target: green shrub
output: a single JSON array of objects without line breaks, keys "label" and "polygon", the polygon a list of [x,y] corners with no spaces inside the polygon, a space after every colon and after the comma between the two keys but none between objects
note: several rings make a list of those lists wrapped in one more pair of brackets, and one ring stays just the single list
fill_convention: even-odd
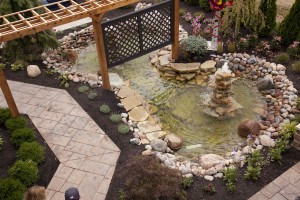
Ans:
[{"label": "green shrub", "polygon": [[2,150],[2,145],[3,147],[4,142],[1,136],[0,137],[0,150]]},{"label": "green shrub", "polygon": [[298,124],[300,124],[300,114],[296,115],[294,119],[292,119],[292,121]]},{"label": "green shrub", "polygon": [[276,25],[276,19],[277,9],[276,0],[262,0],[260,3],[260,7],[259,7],[263,14],[264,14],[265,18],[265,26],[259,33],[260,36],[268,36],[275,27]]},{"label": "green shrub", "polygon": [[11,141],[18,147],[24,142],[30,142],[34,140],[35,138],[35,133],[33,129],[25,127],[26,128],[17,129],[13,131],[12,130],[11,137]]},{"label": "green shrub", "polygon": [[86,93],[89,89],[89,87],[85,85],[80,86],[78,87],[78,91],[81,93]]},{"label": "green shrub", "polygon": [[259,41],[258,40],[258,36],[255,34],[250,34],[252,35],[247,35],[247,48],[249,48],[254,49],[257,45]]},{"label": "green shrub", "polygon": [[293,137],[296,132],[296,126],[297,124],[292,122],[290,123],[286,123],[282,128],[280,131],[281,138],[282,137],[286,139],[289,139]]},{"label": "green shrub", "polygon": [[105,113],[106,114],[110,112],[110,107],[108,105],[104,104],[100,106],[100,111],[101,113]]},{"label": "green shrub", "polygon": [[97,97],[97,93],[95,92],[90,92],[88,95],[88,99],[93,100]]},{"label": "green shrub", "polygon": [[5,179],[1,179],[0,182],[0,199],[3,200],[19,200],[23,199],[23,196],[25,191],[25,187],[19,180],[15,180],[11,178],[7,178]]},{"label": "green shrub", "polygon": [[26,142],[22,143],[20,147],[17,152],[17,157],[22,160],[24,161],[27,160],[31,160],[37,163],[38,164],[44,161],[45,157],[45,152],[44,148],[37,142],[35,141],[33,142]]},{"label": "green shrub", "polygon": [[22,117],[19,117],[15,118],[11,118],[7,120],[5,124],[7,129],[10,131],[11,134],[14,130],[26,127],[27,125],[28,120],[26,118]]},{"label": "green shrub", "polygon": [[287,48],[287,52],[290,57],[295,59],[300,58],[300,41],[295,41]]},{"label": "green shrub", "polygon": [[236,50],[236,46],[234,41],[230,41],[229,40],[228,45],[227,49],[228,47],[228,52],[230,53],[234,53]]},{"label": "green shrub", "polygon": [[246,174],[245,172],[244,177],[247,179],[251,179],[256,180],[260,177],[261,173],[261,167],[259,165],[255,166],[248,165],[247,167]]},{"label": "green shrub", "polygon": [[199,0],[199,4],[200,8],[207,12],[210,12],[211,10],[210,6],[209,1],[205,0]]},{"label": "green shrub", "polygon": [[184,189],[187,189],[191,187],[193,183],[193,179],[189,177],[187,177],[183,178],[183,180],[182,185]]},{"label": "green shrub", "polygon": [[236,179],[237,175],[237,169],[235,168],[227,168],[224,172],[224,179],[226,182],[226,186],[228,191],[233,192],[236,188],[234,183]]},{"label": "green shrub", "polygon": [[179,15],[182,16],[185,14],[185,9],[180,8],[179,11]]},{"label": "green shrub", "polygon": [[281,153],[282,155],[282,150],[280,148],[276,147],[274,148],[272,148],[270,152],[271,160],[274,161],[280,162],[282,160],[282,156]]},{"label": "green shrub", "polygon": [[11,177],[18,180],[26,186],[28,187],[29,186],[33,184],[38,178],[38,171],[37,164],[33,161],[29,160],[25,161],[19,160],[14,163],[14,165],[10,168],[9,168],[8,172]]},{"label": "green shrub", "polygon": [[110,116],[110,120],[113,122],[117,123],[121,121],[122,120],[122,116],[119,114],[113,114]]},{"label": "green shrub", "polygon": [[189,36],[185,39],[183,39],[180,46],[181,50],[182,51],[185,58],[192,59],[196,60],[201,57],[207,52],[207,42],[204,38],[195,36]]},{"label": "green shrub", "polygon": [[300,72],[300,61],[298,61],[294,63],[292,67],[292,70],[296,72]]},{"label": "green shrub", "polygon": [[288,63],[290,60],[289,55],[286,53],[280,53],[276,55],[275,60],[277,63],[284,64]]},{"label": "green shrub", "polygon": [[121,124],[120,126],[119,124],[117,131],[118,129],[118,132],[122,134],[126,134],[130,131],[130,127],[126,124]]},{"label": "green shrub", "polygon": [[11,65],[11,70],[14,71],[24,70],[28,65],[28,63],[22,60],[17,60],[12,64]]},{"label": "green shrub", "polygon": [[256,150],[252,151],[248,159],[248,165],[263,165],[265,164],[265,160],[261,152],[259,151],[261,150]]},{"label": "green shrub", "polygon": [[6,120],[9,120],[7,119],[12,118],[12,116],[10,110],[7,108],[0,108],[0,126],[5,124]]}]

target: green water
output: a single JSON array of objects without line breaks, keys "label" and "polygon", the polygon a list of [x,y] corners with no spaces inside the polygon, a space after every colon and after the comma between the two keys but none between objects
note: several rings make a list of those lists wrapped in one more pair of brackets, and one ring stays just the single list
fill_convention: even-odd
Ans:
[{"label": "green water", "polygon": [[[259,97],[259,93],[255,88],[252,82],[243,80],[235,82],[233,86],[234,97],[236,101],[244,107],[243,111],[236,117],[232,119],[220,120],[209,116],[202,111],[207,107],[203,105],[204,94],[207,92],[207,88],[196,85],[189,85],[181,84],[163,79],[159,75],[151,65],[149,61],[149,56],[146,55],[139,58],[123,64],[110,70],[110,72],[118,73],[124,80],[130,80],[131,87],[142,95],[145,99],[158,107],[158,115],[163,126],[163,130],[167,130],[180,136],[184,142],[183,147],[176,153],[190,159],[198,158],[199,154],[212,153],[223,155],[227,152],[231,151],[239,142],[245,142],[245,139],[238,136],[237,131],[237,126],[245,119],[256,119],[257,115],[252,110],[257,107],[262,107]],[[187,149],[186,146],[201,144],[201,148]],[[91,66],[87,63],[83,64]],[[94,55],[96,58],[96,51]],[[98,64],[96,68],[98,71]]]}]

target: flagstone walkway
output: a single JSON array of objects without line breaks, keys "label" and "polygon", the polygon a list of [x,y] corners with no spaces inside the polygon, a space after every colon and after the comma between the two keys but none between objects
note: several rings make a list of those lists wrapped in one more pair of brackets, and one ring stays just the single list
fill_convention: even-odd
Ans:
[{"label": "flagstone walkway", "polygon": [[[120,153],[119,149],[70,95],[64,90],[11,81],[8,82],[20,113],[27,114],[57,157],[60,162],[59,167],[47,188],[47,200],[64,200],[64,191],[70,187],[76,187],[80,190],[81,200],[100,200],[105,199],[108,188],[114,172],[116,163],[119,157]],[[0,107],[8,107],[1,90],[0,89]]]}]

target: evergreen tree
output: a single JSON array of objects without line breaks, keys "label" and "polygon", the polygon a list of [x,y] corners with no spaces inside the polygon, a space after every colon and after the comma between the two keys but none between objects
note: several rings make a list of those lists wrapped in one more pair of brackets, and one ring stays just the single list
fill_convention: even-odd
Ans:
[{"label": "evergreen tree", "polygon": [[299,21],[300,17],[300,0],[296,0],[291,9],[289,13],[284,19],[280,25],[279,28],[279,34],[280,34],[282,38],[282,42],[287,45],[291,44],[292,42],[296,40],[300,40],[300,25]]},{"label": "evergreen tree", "polygon": [[[36,55],[41,53],[44,49],[49,48],[58,48],[59,44],[53,31],[51,30],[47,30],[38,33],[20,38],[10,41],[6,42],[4,46],[4,56],[8,59],[14,60],[21,59],[34,60]],[[0,0],[0,15],[4,15],[24,10],[41,5],[41,0]],[[24,17],[29,17],[33,15],[30,12],[24,14]],[[8,20],[12,21],[19,20],[9,16]],[[4,22],[0,22],[1,25]]]},{"label": "evergreen tree", "polygon": [[260,6],[260,10],[261,10],[265,17],[265,26],[259,33],[260,36],[268,36],[274,28],[276,25],[276,19],[277,9],[276,0],[261,0]]}]

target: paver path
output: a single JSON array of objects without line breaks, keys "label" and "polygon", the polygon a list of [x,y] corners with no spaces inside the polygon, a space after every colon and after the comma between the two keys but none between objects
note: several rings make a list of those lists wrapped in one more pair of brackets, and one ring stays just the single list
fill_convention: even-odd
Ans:
[{"label": "paver path", "polygon": [[[108,188],[115,169],[115,166],[120,154],[120,150],[99,127],[71,96],[64,90],[40,86],[12,81],[8,81],[18,108],[20,112],[28,115],[45,140],[53,151],[59,160],[60,164],[47,189],[47,199],[52,200],[64,200],[64,191],[70,187],[76,187],[80,190],[81,200],[100,200],[105,199]],[[0,107],[8,107],[2,92],[0,89]]]}]

